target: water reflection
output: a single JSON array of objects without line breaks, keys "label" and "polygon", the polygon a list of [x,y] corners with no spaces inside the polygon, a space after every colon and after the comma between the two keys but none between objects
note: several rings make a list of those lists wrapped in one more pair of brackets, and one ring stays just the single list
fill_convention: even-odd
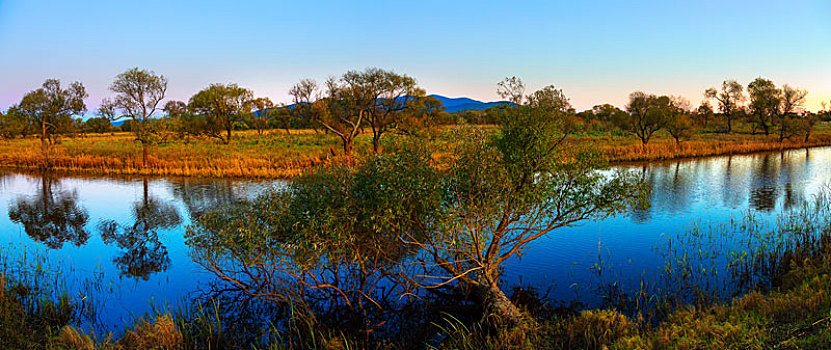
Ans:
[{"label": "water reflection", "polygon": [[104,220],[98,225],[104,243],[114,245],[124,251],[113,260],[123,275],[140,278],[147,280],[150,274],[165,271],[170,267],[170,260],[167,249],[160,240],[158,229],[171,229],[181,224],[181,219],[177,210],[172,204],[149,195],[148,180],[143,179],[143,195],[141,200],[134,203],[132,212],[133,224],[123,225],[114,220]]},{"label": "water reflection", "polygon": [[63,190],[59,185],[58,181],[49,175],[44,173],[40,176],[41,182],[39,191],[33,196],[20,196],[8,210],[10,221],[23,225],[26,234],[34,240],[40,242],[53,249],[61,249],[66,241],[78,247],[86,243],[90,236],[89,232],[85,227],[90,218],[88,212],[78,204],[78,197],[76,191]]},{"label": "water reflection", "polygon": [[[628,168],[639,172],[646,183],[650,184],[652,189],[649,197],[650,207],[632,212],[632,220],[637,223],[646,223],[655,219],[654,215],[659,214],[667,216],[706,208],[695,208],[704,200],[711,209],[715,208],[720,197],[721,206],[727,209],[739,209],[743,207],[762,212],[770,213],[802,206],[811,192],[830,179],[825,173],[820,172],[810,150],[795,150],[781,152],[739,156],[730,156],[645,164]],[[830,153],[828,149],[823,149],[823,154]]]},{"label": "water reflection", "polygon": [[[271,186],[282,186],[286,183],[207,179],[143,179],[45,175],[28,173],[0,173],[0,211],[9,215],[0,217],[0,248],[5,255],[22,256],[25,249],[41,248],[64,265],[67,278],[83,279],[91,270],[104,276],[103,280],[114,281],[113,290],[101,291],[104,295],[91,297],[107,300],[107,322],[120,330],[120,319],[127,321],[149,309],[148,300],[177,302],[186,297],[208,293],[206,286],[216,286],[214,277],[193,261],[193,248],[185,243],[185,227],[208,209],[244,203]],[[763,219],[789,208],[800,207],[829,180],[831,172],[831,147],[762,154],[718,157],[634,165],[620,167],[639,172],[651,186],[650,207],[625,218],[611,218],[563,230],[529,248],[523,256],[505,267],[506,290],[517,284],[549,291],[551,299],[569,301],[575,298],[576,289],[591,290],[592,268],[602,252],[605,268],[635,279],[631,286],[624,278],[612,281],[619,292],[607,290],[605,295],[630,294],[640,286],[634,284],[643,272],[663,268],[666,258],[655,253],[655,248],[664,239],[686,231],[696,221],[727,221],[756,210]],[[354,272],[355,279],[336,281],[341,287],[369,294],[373,280]],[[579,293],[580,305],[597,306],[604,301]],[[346,317],[331,317],[331,322],[347,326]],[[335,264],[341,272],[348,275],[350,266]],[[324,305],[328,296],[320,294]]]}]

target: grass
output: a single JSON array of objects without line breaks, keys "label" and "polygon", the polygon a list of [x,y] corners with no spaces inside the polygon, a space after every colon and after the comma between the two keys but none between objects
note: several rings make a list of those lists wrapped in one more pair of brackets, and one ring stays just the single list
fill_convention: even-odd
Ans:
[{"label": "grass", "polygon": [[[55,147],[51,156],[54,170],[89,174],[269,178],[291,178],[320,167],[349,161],[341,155],[341,144],[337,137],[308,130],[296,130],[288,135],[278,130],[272,130],[261,136],[253,131],[238,131],[229,146],[211,139],[176,140],[151,147],[147,166],[141,165],[141,148],[130,133],[95,134],[65,139]],[[775,136],[754,135],[740,128],[734,134],[698,133],[690,140],[678,144],[667,134],[660,132],[645,146],[637,138],[617,133],[587,134],[574,135],[567,140],[574,146],[594,146],[613,163],[620,162],[645,161],[734,154],[831,145],[831,127],[821,123],[808,142],[797,140],[779,143]],[[40,167],[43,159],[38,138],[0,140],[0,167],[31,169]],[[431,141],[431,145],[440,152],[447,152],[447,143],[452,143],[451,130],[458,127],[444,127]],[[356,138],[355,153],[364,154],[371,152],[370,136],[365,134]],[[385,144],[392,150],[406,136],[388,135]],[[493,126],[476,126],[492,132],[498,132]]]}]

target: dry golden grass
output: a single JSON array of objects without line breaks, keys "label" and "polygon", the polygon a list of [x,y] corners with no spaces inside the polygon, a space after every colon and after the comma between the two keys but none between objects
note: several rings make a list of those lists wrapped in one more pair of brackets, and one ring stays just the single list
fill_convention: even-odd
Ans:
[{"label": "dry golden grass", "polygon": [[779,143],[776,137],[772,136],[741,134],[700,134],[687,141],[678,144],[672,139],[668,137],[659,137],[644,145],[637,139],[629,137],[618,137],[596,138],[583,137],[572,141],[577,143],[593,141],[602,153],[612,162],[623,162],[665,160],[671,159],[742,154],[758,152],[831,145],[831,131],[821,131],[811,137],[808,142],[803,142],[802,138],[789,140]]},{"label": "dry golden grass", "polygon": [[[294,131],[289,135],[275,129],[261,136],[252,131],[236,132],[231,143],[226,145],[211,139],[178,140],[150,147],[147,167],[141,167],[141,147],[129,133],[98,134],[66,139],[55,147],[51,156],[53,170],[92,174],[209,177],[291,178],[324,166],[348,161],[342,156],[340,140],[336,136],[310,131]],[[818,146],[831,145],[831,129],[824,126],[815,131],[809,142],[787,141],[780,144],[774,136],[752,135],[746,133],[726,134],[701,133],[678,145],[667,135],[659,134],[645,146],[633,136],[579,136],[568,139],[574,145],[596,147],[613,163],[670,159],[746,153]],[[0,167],[34,169],[41,166],[43,159],[38,138],[0,140]],[[432,141],[437,151],[436,158],[441,158],[443,153],[452,152],[450,132],[454,127],[447,127]],[[362,135],[356,140],[355,152],[362,155],[371,151],[369,135]],[[498,132],[497,127],[483,126],[487,132]],[[398,136],[390,135],[393,141]]]}]

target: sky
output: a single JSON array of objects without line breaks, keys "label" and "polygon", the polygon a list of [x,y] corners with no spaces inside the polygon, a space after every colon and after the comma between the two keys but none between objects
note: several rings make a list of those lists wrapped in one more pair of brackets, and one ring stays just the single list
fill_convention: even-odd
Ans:
[{"label": "sky", "polygon": [[224,1],[76,1],[0,0],[0,110],[4,110],[49,78],[82,82],[89,92],[88,107],[94,112],[103,97],[111,96],[108,87],[116,75],[133,67],[152,70],[169,78],[168,99],[184,100],[211,83],[237,83],[277,102],[289,103],[288,89],[304,77],[322,81],[350,70],[376,67],[410,75],[430,94],[497,101],[496,82],[514,75],[524,80],[529,92],[552,84],[562,89],[579,111],[605,102],[623,107],[632,91],[685,96],[696,106],[706,88],[719,85],[724,79],[735,79],[745,85],[758,76],[809,90],[807,109],[819,110],[821,101],[831,101],[831,0],[817,0],[579,1]]}]

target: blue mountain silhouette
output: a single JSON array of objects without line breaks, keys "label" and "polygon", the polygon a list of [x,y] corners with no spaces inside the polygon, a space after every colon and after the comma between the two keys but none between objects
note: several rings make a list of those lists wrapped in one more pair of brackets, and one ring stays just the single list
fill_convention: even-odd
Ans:
[{"label": "blue mountain silhouette", "polygon": [[511,104],[507,101],[484,102],[464,97],[456,98],[452,98],[433,94],[435,95],[429,95],[442,102],[447,112],[456,112],[468,110],[480,111],[492,107],[502,105]]}]

